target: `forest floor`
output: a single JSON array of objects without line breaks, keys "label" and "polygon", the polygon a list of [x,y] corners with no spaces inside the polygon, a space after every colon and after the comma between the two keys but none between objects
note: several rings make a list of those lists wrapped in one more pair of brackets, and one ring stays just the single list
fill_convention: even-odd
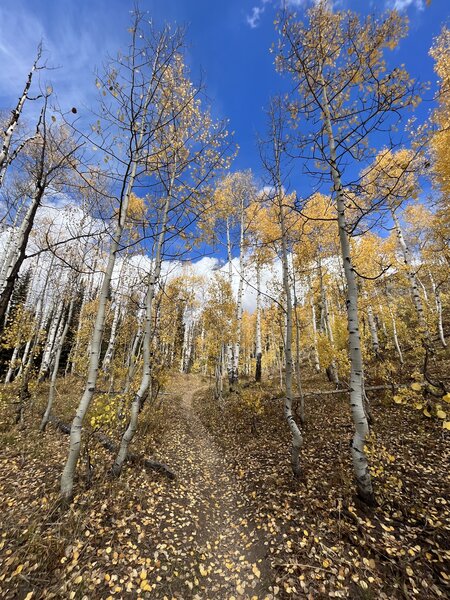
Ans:
[{"label": "forest floor", "polygon": [[[198,377],[175,376],[159,407],[146,407],[141,416],[141,430],[132,450],[165,463],[176,473],[176,480],[129,465],[118,481],[108,475],[113,457],[92,439],[89,443],[90,470],[84,453],[80,465],[76,496],[69,510],[58,503],[59,478],[67,450],[67,438],[50,426],[43,437],[37,430],[38,417],[45,403],[46,384],[36,387],[23,430],[11,425],[12,385],[3,394],[0,428],[0,596],[6,599],[69,598],[91,600],[114,598],[250,599],[339,597],[352,599],[447,598],[450,592],[450,488],[448,452],[449,432],[443,432],[440,424],[388,398],[378,397],[372,400],[377,442],[368,446],[379,506],[368,510],[355,499],[348,448],[351,426],[345,396],[309,397],[302,464],[305,477],[294,481],[289,468],[289,435],[282,419],[282,406],[275,385],[244,386],[241,395],[233,394],[220,407],[212,398],[206,383]],[[68,422],[78,397],[75,381],[60,381],[55,413]]]}]

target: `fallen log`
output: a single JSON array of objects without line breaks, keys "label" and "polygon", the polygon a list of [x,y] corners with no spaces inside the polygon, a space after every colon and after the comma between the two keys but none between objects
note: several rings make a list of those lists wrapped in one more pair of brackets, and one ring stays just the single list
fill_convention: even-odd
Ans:
[{"label": "fallen log", "polygon": [[[350,391],[348,388],[343,388],[335,390],[328,390],[324,391],[318,390],[305,391],[303,395],[305,396],[320,395],[332,395],[346,393]],[[365,391],[368,392],[372,391],[389,390],[403,388],[409,386],[406,384],[393,384],[391,385],[364,386]]]},{"label": "fallen log", "polygon": [[[151,460],[136,454],[130,453],[127,457],[127,462],[132,463],[130,464],[143,466],[146,471],[155,471],[160,473],[172,480],[176,479],[176,475],[166,464]],[[92,432],[92,437],[105,449],[114,454],[118,452],[118,445],[113,442],[108,436],[100,432]],[[56,417],[51,415],[49,421],[57,430],[64,434],[69,435],[71,427]]]}]

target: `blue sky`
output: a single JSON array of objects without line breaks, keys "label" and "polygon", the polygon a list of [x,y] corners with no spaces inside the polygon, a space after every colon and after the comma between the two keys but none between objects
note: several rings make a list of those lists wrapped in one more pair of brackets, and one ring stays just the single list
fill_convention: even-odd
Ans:
[{"label": "blue sky", "polygon": [[[259,169],[259,161],[255,143],[255,134],[264,130],[265,119],[263,109],[271,95],[280,91],[286,83],[274,72],[273,59],[268,50],[275,38],[273,21],[281,0],[141,0],[140,6],[157,20],[188,24],[189,60],[194,74],[203,69],[210,98],[216,115],[230,118],[230,129],[235,131],[235,138],[241,149],[234,167]],[[115,54],[118,49],[126,47],[129,12],[133,5],[132,0],[2,0],[0,7],[0,109],[11,109],[22,88],[38,42],[43,39],[49,65],[59,68],[45,74],[46,80],[52,80],[62,108],[76,106],[80,112],[95,101],[94,69],[108,53]],[[396,52],[392,60],[405,63],[415,77],[434,82],[427,98],[432,98],[435,79],[428,51],[433,39],[449,16],[449,0],[433,0],[428,7],[420,0],[334,0],[339,7],[378,12],[394,4],[410,17],[410,35]],[[303,11],[309,0],[286,0]],[[423,102],[418,116],[422,119],[431,106],[431,102]]]}]

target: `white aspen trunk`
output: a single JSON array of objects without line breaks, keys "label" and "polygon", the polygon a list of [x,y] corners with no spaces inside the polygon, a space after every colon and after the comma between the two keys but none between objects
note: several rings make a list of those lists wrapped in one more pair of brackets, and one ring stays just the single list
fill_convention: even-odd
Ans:
[{"label": "white aspen trunk", "polygon": [[192,322],[189,327],[188,334],[187,344],[185,356],[185,365],[184,372],[189,374],[194,358],[195,360],[194,353],[194,344],[195,324],[196,323]]},{"label": "white aspen trunk", "polygon": [[76,358],[77,359],[80,342],[80,336],[82,325],[85,308],[87,301],[87,294],[85,288],[83,295],[79,313],[77,329],[75,337],[75,344],[72,349],[70,359],[71,364],[70,369],[71,374],[75,373]]},{"label": "white aspen trunk", "polygon": [[447,343],[445,338],[443,326],[442,311],[442,305],[438,286],[436,286],[434,279],[430,272],[429,274],[430,280],[433,294],[435,299],[436,312],[437,318],[437,324],[439,336],[442,345],[445,349],[447,347]]},{"label": "white aspen trunk", "polygon": [[407,275],[410,285],[410,289],[418,318],[419,326],[422,330],[425,339],[429,344],[430,340],[430,336],[418,287],[417,280],[412,268],[412,263],[410,251],[405,241],[400,223],[395,211],[391,206],[391,213],[395,228],[397,237],[402,253]]},{"label": "white aspen trunk", "polygon": [[378,334],[377,328],[372,307],[367,292],[363,292],[367,303],[367,315],[372,345],[372,348],[376,356],[378,356],[380,350]]},{"label": "white aspen trunk", "polygon": [[188,324],[184,323],[184,319],[185,315],[183,315],[184,332],[183,333],[183,342],[181,354],[180,365],[180,372],[185,374],[186,370],[187,358],[188,352],[190,332]]},{"label": "white aspen trunk", "polygon": [[110,337],[107,349],[104,356],[102,364],[102,371],[107,371],[108,370],[114,354],[116,338],[120,315],[120,305],[119,300],[116,296],[115,305]]},{"label": "white aspen trunk", "polygon": [[428,304],[428,294],[425,286],[421,279],[416,275],[417,282],[418,282],[422,290],[424,299],[426,304]]},{"label": "white aspen trunk", "polygon": [[25,252],[28,239],[37,210],[40,205],[43,196],[44,190],[40,189],[34,194],[30,205],[14,237],[11,241],[11,246],[5,260],[0,279],[0,297],[2,300],[2,316],[6,313],[7,308],[16,276],[25,257]]},{"label": "white aspen trunk", "polygon": [[142,337],[142,318],[139,318],[138,329],[136,333],[130,353],[128,363],[128,367],[123,392],[125,394],[129,392],[130,386],[134,376],[135,368],[139,345],[140,345]]},{"label": "white aspen trunk", "polygon": [[113,234],[107,266],[102,283],[99,298],[99,303],[91,343],[87,380],[84,392],[71,425],[68,457],[61,478],[60,490],[62,498],[66,501],[72,500],[75,473],[81,448],[81,434],[84,418],[94,395],[98,374],[101,348],[105,319],[106,308],[110,285],[121,238],[125,227],[127,212],[130,198],[135,182],[139,156],[145,131],[145,118],[151,98],[152,80],[149,85],[143,105],[143,117],[136,135],[136,146],[131,157],[130,170],[127,181],[123,183],[125,189],[121,201],[117,223]]},{"label": "white aspen trunk", "polygon": [[239,281],[237,297],[236,320],[236,341],[234,346],[233,357],[232,385],[234,386],[238,384],[239,378],[239,364],[241,340],[242,319],[243,311],[243,293],[244,271],[244,202],[242,198],[240,209],[241,214],[240,223],[239,263]]},{"label": "white aspen trunk", "polygon": [[300,401],[299,404],[299,414],[300,420],[302,427],[305,423],[304,398],[301,380],[300,350],[300,328],[298,316],[296,306],[294,307],[295,317],[296,343],[296,355],[295,368],[297,387],[298,392]]},{"label": "white aspen trunk", "polygon": [[30,338],[27,342],[24,349],[19,368],[17,375],[19,378],[22,374],[23,370],[28,358],[28,356],[32,342],[33,338]]},{"label": "white aspen trunk", "polygon": [[64,303],[61,301],[55,308],[53,314],[45,346],[42,360],[38,375],[38,381],[40,381],[47,376],[50,368],[51,356],[60,323],[64,308]]},{"label": "white aspen trunk", "polygon": [[363,371],[363,365],[359,330],[358,307],[358,293],[356,275],[352,262],[349,239],[346,227],[345,202],[344,192],[337,164],[337,158],[326,86],[323,85],[323,103],[322,108],[329,146],[331,174],[334,186],[336,197],[340,245],[347,288],[347,315],[349,339],[349,351],[351,367],[350,378],[350,403],[355,432],[351,444],[351,451],[358,493],[365,502],[371,505],[375,502],[368,462],[364,448],[369,429],[367,418],[364,408]]},{"label": "white aspen trunk", "polygon": [[16,362],[19,351],[19,345],[16,345],[13,351],[13,353],[10,361],[8,370],[5,379],[5,384],[11,383],[11,379],[16,368]]},{"label": "white aspen trunk", "polygon": [[378,319],[379,325],[380,325],[385,336],[387,336],[387,330],[385,321],[383,317],[383,307],[381,302],[379,298],[379,294],[377,289],[375,287],[375,297],[377,298],[378,304],[378,308],[379,312],[378,315]]},{"label": "white aspen trunk", "polygon": [[[322,267],[320,257],[318,260],[321,298],[321,329],[328,337],[333,353],[334,351],[334,337],[329,310],[326,289],[323,279]],[[328,367],[327,372],[331,380],[336,385],[340,385],[336,361],[333,359]]]},{"label": "white aspen trunk", "polygon": [[292,434],[291,466],[294,476],[298,477],[301,473],[300,460],[300,452],[303,442],[302,434],[294,418],[292,407],[293,394],[292,389],[293,359],[292,361],[292,329],[293,325],[292,314],[292,300],[289,279],[289,270],[287,244],[286,239],[287,235],[286,231],[283,201],[281,195],[281,188],[278,191],[278,198],[280,213],[282,261],[282,272],[283,284],[286,300],[285,357],[285,388],[286,394],[285,399],[284,410],[285,418]]},{"label": "white aspen trunk", "polygon": [[397,332],[396,323],[394,315],[392,310],[389,305],[389,310],[391,318],[392,325],[393,331],[393,335],[394,345],[396,349],[401,365],[402,363],[403,366],[404,362],[402,351],[399,342]]},{"label": "white aspen trunk", "polygon": [[[233,281],[232,258],[232,249],[230,233],[230,226],[229,219],[227,216],[226,223],[227,254],[228,260],[228,273],[230,288],[231,293],[233,294]],[[226,357],[228,377],[230,390],[232,389],[233,381],[233,368],[234,364],[233,351],[233,344],[231,340],[230,340],[227,346],[227,353]]]},{"label": "white aspen trunk", "polygon": [[255,381],[260,383],[262,375],[262,351],[261,328],[261,267],[258,261],[256,264],[256,282],[257,286],[256,309],[256,325],[255,348],[256,361],[255,374]]},{"label": "white aspen trunk", "polygon": [[40,60],[41,52],[39,47],[37,56],[28,75],[24,89],[15,108],[12,112],[12,115],[5,131],[4,134],[2,147],[0,151],[0,187],[2,186],[6,170],[10,162],[10,149],[12,138],[20,117],[31,86],[33,76],[37,68],[38,62]]},{"label": "white aspen trunk", "polygon": [[75,473],[81,448],[81,434],[84,418],[94,395],[98,374],[101,348],[110,283],[112,276],[121,238],[123,233],[130,195],[132,191],[136,174],[137,162],[133,161],[130,176],[122,203],[120,213],[112,239],[108,261],[100,292],[96,318],[90,345],[90,352],[87,379],[83,395],[77,408],[71,427],[68,457],[61,478],[61,484],[60,489],[63,499],[67,501],[71,500],[73,495],[73,486]]},{"label": "white aspen trunk", "polygon": [[64,344],[71,322],[75,300],[72,298],[70,302],[67,316],[60,336],[58,341],[51,379],[48,399],[47,406],[40,424],[40,431],[45,431],[52,409],[56,390],[56,382],[58,374],[61,355]]},{"label": "white aspen trunk", "polygon": [[321,370],[318,350],[317,335],[316,312],[314,301],[313,293],[313,289],[311,281],[309,279],[310,296],[309,301],[311,312],[311,318],[313,337],[313,346],[314,368],[318,374]]},{"label": "white aspen trunk", "polygon": [[153,272],[150,277],[146,295],[144,325],[143,354],[143,371],[139,389],[132,401],[130,419],[127,428],[123,434],[118,452],[112,468],[112,472],[115,476],[119,476],[122,470],[123,466],[128,454],[128,448],[134,437],[137,430],[139,414],[144,400],[151,384],[151,371],[150,348],[152,336],[152,309],[156,286],[160,278],[162,261],[162,252],[166,234],[166,230],[170,205],[170,195],[173,184],[173,178],[163,211],[162,227],[159,234],[156,248]]}]

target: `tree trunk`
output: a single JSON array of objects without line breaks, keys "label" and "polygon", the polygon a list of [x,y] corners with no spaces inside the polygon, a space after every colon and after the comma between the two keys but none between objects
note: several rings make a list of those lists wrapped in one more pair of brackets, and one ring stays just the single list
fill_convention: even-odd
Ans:
[{"label": "tree trunk", "polygon": [[239,378],[239,360],[240,356],[241,334],[242,325],[243,305],[244,257],[244,212],[243,199],[241,203],[240,235],[239,254],[239,281],[237,297],[236,318],[236,339],[234,347],[233,356],[232,385],[233,389],[238,384]]},{"label": "tree trunk", "polygon": [[162,261],[162,252],[165,239],[170,203],[170,194],[169,192],[164,206],[161,230],[158,236],[155,255],[153,272],[151,273],[147,290],[145,304],[144,330],[143,349],[143,371],[139,389],[134,398],[131,407],[130,419],[127,428],[122,437],[119,450],[112,468],[112,472],[115,476],[119,476],[121,472],[128,453],[128,448],[133,439],[137,429],[139,413],[141,411],[143,399],[147,396],[149,388],[151,384],[151,371],[150,348],[152,333],[152,308],[156,287],[160,277]]},{"label": "tree trunk", "polygon": [[[2,186],[6,170],[11,161],[10,150],[11,143],[14,132],[19,120],[31,86],[33,75],[38,67],[38,63],[41,57],[41,47],[39,46],[36,59],[33,64],[28,76],[24,89],[15,108],[12,112],[12,115],[4,133],[2,148],[0,152],[0,187]],[[16,155],[17,151],[13,154]]]},{"label": "tree trunk", "polygon": [[410,285],[410,289],[418,318],[419,326],[421,328],[424,339],[429,346],[431,343],[430,334],[426,320],[422,302],[419,291],[416,277],[413,271],[410,251],[405,241],[398,217],[394,209],[391,206],[391,213],[396,231],[397,237],[402,253],[407,275]]},{"label": "tree trunk", "polygon": [[326,87],[324,84],[323,91],[323,113],[329,146],[331,174],[334,186],[336,197],[340,245],[347,288],[347,316],[349,339],[349,350],[351,367],[350,378],[350,403],[355,432],[351,444],[351,451],[358,493],[365,503],[371,505],[375,504],[375,500],[368,463],[364,447],[369,428],[364,408],[363,383],[363,365],[359,330],[358,307],[358,293],[356,275],[352,262],[349,238],[346,227],[345,202],[344,192],[337,163],[336,151]]},{"label": "tree trunk", "polygon": [[40,425],[40,431],[43,432],[47,426],[53,405],[56,389],[56,382],[58,374],[61,355],[66,337],[71,323],[75,300],[73,297],[70,302],[68,312],[61,335],[58,342],[51,379],[48,399],[47,406]]},{"label": "tree trunk", "polygon": [[26,248],[28,243],[29,236],[33,226],[36,213],[41,203],[45,189],[44,185],[38,185],[30,206],[20,226],[16,242],[11,249],[5,265],[5,271],[3,276],[0,281],[0,331],[4,326],[4,320],[7,309],[19,271],[25,259]]},{"label": "tree trunk", "polygon": [[365,292],[365,296],[367,304],[367,315],[372,345],[372,348],[376,357],[379,355],[380,348],[379,343],[378,333],[373,311],[367,292]]},{"label": "tree trunk", "polygon": [[447,342],[446,342],[443,328],[442,311],[442,305],[440,297],[439,287],[435,285],[434,279],[431,274],[429,274],[433,293],[435,300],[437,318],[437,322],[439,337],[442,345],[445,349],[447,346]]},{"label": "tree trunk", "polygon": [[287,238],[282,194],[281,189],[278,192],[278,198],[280,214],[282,260],[282,274],[283,284],[286,300],[286,317],[285,340],[285,386],[286,394],[284,408],[285,417],[292,435],[291,465],[294,476],[298,477],[301,473],[300,460],[300,452],[303,442],[302,435],[293,415],[292,404],[293,397],[292,388],[293,360],[292,359],[292,330],[293,326],[292,313],[292,300],[289,279],[289,267],[288,263]]},{"label": "tree trunk", "polygon": [[257,297],[256,298],[256,327],[255,350],[256,359],[255,374],[255,382],[261,382],[262,372],[262,353],[261,330],[261,275],[260,271],[261,267],[258,262],[256,266]]},{"label": "tree trunk", "polygon": [[111,328],[111,332],[109,341],[108,346],[103,359],[102,366],[102,371],[107,371],[109,368],[114,354],[117,331],[120,315],[120,305],[119,300],[117,297],[115,301],[115,306],[113,320]]},{"label": "tree trunk", "polygon": [[53,312],[42,359],[40,369],[38,375],[38,381],[42,381],[47,375],[50,369],[52,351],[54,346],[64,309],[64,304],[62,300],[59,304],[57,304]]}]

